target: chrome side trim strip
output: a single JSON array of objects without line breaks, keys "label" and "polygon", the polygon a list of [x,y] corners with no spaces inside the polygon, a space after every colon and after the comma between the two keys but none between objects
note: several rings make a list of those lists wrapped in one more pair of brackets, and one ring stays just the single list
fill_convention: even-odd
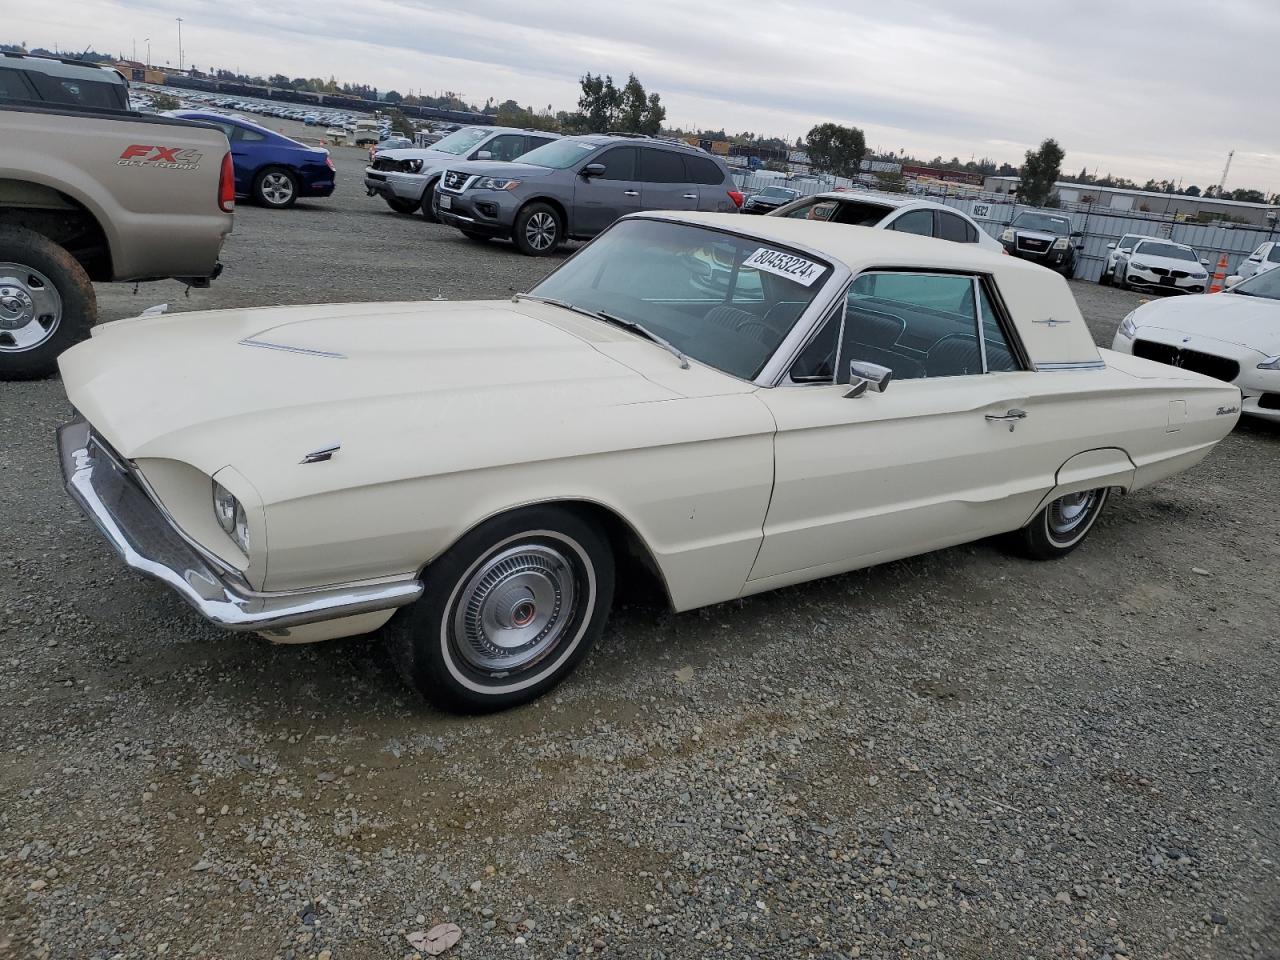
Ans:
[{"label": "chrome side trim strip", "polygon": [[415,577],[393,582],[342,584],[289,592],[253,593],[220,573],[205,560],[156,507],[136,479],[113,458],[101,455],[105,449],[90,442],[90,427],[80,419],[57,430],[60,465],[67,491],[128,567],[165,583],[214,625],[234,631],[267,631],[395,608],[415,601],[423,592],[423,584]]},{"label": "chrome side trim strip", "polygon": [[346,355],[341,353],[317,350],[289,345],[273,343],[252,338],[244,338],[238,342],[246,346],[275,350],[309,356],[340,359],[347,359]]},{"label": "chrome side trim strip", "polygon": [[1060,371],[1083,370],[1105,370],[1107,365],[1104,361],[1100,359],[1091,361],[1057,362],[1042,362],[1033,364],[1033,371]]}]

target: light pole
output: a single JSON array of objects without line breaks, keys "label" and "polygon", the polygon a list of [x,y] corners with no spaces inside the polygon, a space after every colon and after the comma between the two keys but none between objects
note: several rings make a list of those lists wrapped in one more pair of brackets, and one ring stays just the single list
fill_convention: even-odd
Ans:
[{"label": "light pole", "polygon": [[183,20],[183,18],[176,18],[178,26],[179,65],[179,72],[183,70],[182,34],[181,27]]},{"label": "light pole", "polygon": [[145,40],[147,46],[147,61],[146,65],[149,69],[151,65],[151,56],[150,39],[148,36]]}]

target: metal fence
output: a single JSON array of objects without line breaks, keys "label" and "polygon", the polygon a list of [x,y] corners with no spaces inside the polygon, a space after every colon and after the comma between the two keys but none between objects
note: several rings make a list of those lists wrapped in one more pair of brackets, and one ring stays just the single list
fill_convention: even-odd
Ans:
[{"label": "metal fence", "polygon": [[[1071,218],[1073,229],[1083,234],[1083,249],[1078,252],[1074,278],[1094,282],[1100,277],[1108,254],[1107,244],[1118,240],[1126,234],[1146,234],[1189,245],[1209,262],[1208,273],[1214,274],[1221,254],[1228,257],[1227,275],[1238,272],[1240,264],[1263,242],[1280,239],[1278,229],[1247,226],[1217,226],[1175,221],[1167,218],[1144,216],[1139,213],[1116,214],[1085,207],[1053,211]],[[954,207],[966,213],[991,235],[997,237],[1021,211],[1035,208],[1013,202],[1006,196],[931,196],[920,198]],[[831,185],[818,181],[788,181],[747,176],[741,178],[741,189],[748,193],[770,186],[785,186],[806,196],[834,189]],[[855,189],[875,192],[858,184]],[[836,185],[848,185],[847,180]]]}]

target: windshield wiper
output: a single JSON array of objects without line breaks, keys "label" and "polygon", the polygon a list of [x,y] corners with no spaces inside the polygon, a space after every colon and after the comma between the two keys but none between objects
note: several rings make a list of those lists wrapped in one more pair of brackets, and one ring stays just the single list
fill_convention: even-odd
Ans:
[{"label": "windshield wiper", "polygon": [[600,321],[625,328],[647,339],[671,353],[680,361],[681,369],[689,369],[690,365],[687,356],[670,342],[634,321],[619,317],[603,311],[595,311],[572,304],[562,300],[522,293],[514,295],[516,299],[526,299],[558,306]]}]

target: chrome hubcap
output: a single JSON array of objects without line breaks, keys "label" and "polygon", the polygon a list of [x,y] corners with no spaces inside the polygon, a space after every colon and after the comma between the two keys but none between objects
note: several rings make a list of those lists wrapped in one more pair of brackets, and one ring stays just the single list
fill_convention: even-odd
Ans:
[{"label": "chrome hubcap", "polygon": [[555,241],[557,229],[555,219],[551,214],[544,212],[538,212],[529,218],[526,227],[526,237],[529,243],[534,249],[541,250],[548,249]]},{"label": "chrome hubcap", "polygon": [[1089,519],[1098,500],[1099,490],[1091,490],[1065,496],[1056,500],[1051,504],[1047,514],[1048,532],[1053,539],[1061,541],[1070,540]]},{"label": "chrome hubcap", "polygon": [[262,181],[262,192],[265,198],[272,204],[284,204],[293,196],[293,184],[289,177],[282,173],[276,172],[267,174]]},{"label": "chrome hubcap", "polygon": [[488,674],[500,674],[527,668],[540,660],[557,646],[572,622],[578,598],[574,568],[568,559],[554,547],[543,544],[524,544],[511,547],[487,559],[463,586],[453,618],[453,635],[458,652],[471,667]]},{"label": "chrome hubcap", "polygon": [[61,297],[52,283],[46,276],[30,267],[12,262],[0,262],[0,352],[22,352],[38,347],[54,334],[60,322],[62,311]]}]

